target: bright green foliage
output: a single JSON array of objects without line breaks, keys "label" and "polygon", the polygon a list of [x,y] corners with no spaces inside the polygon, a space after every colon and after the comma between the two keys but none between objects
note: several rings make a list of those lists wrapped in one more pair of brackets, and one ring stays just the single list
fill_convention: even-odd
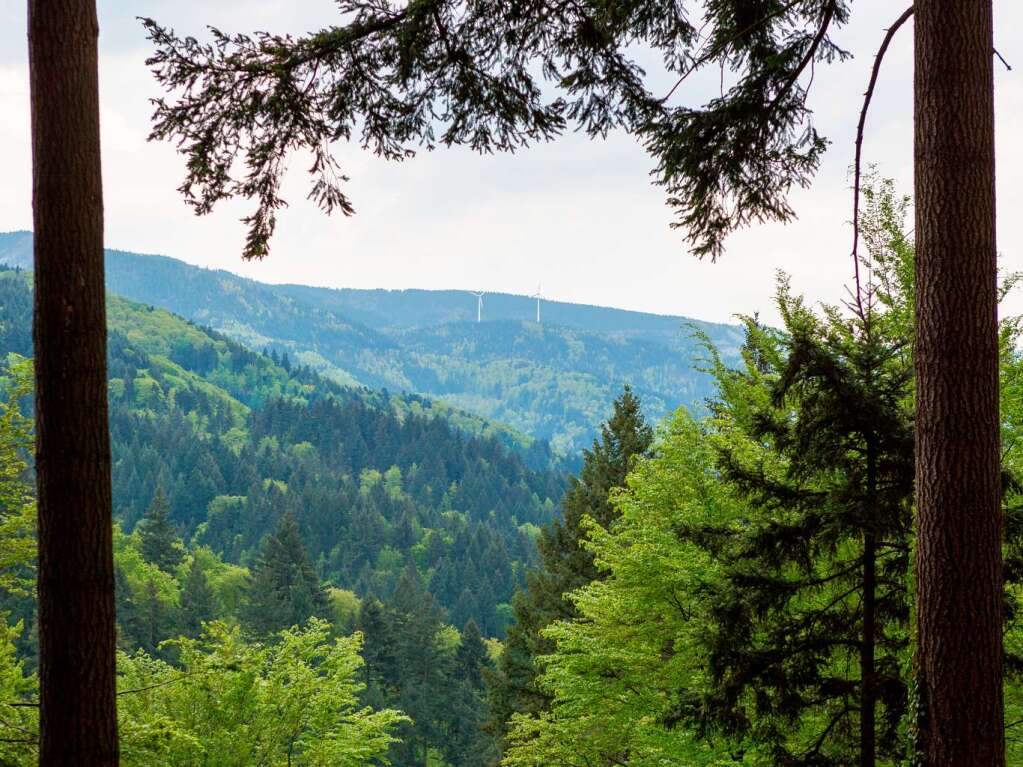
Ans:
[{"label": "bright green foliage", "polygon": [[123,649],[143,648],[147,653],[164,657],[160,644],[178,633],[178,609],[180,602],[180,585],[174,574],[164,571],[143,556],[141,537],[138,532],[126,536],[115,523],[114,530],[115,585],[119,632],[119,645]]},{"label": "bright green foliage", "polygon": [[394,739],[393,730],[405,717],[393,710],[374,711],[359,705],[360,635],[330,640],[329,624],[313,619],[306,626],[281,632],[270,646],[245,642],[238,630],[213,622],[201,638],[176,641],[181,667],[172,666],[141,653],[120,656],[119,701],[122,759],[124,767],[183,767],[200,764],[233,767],[304,765],[311,767],[354,767],[380,763]]},{"label": "bright green foliage", "polygon": [[[541,688],[553,698],[549,711],[515,717],[504,764],[520,767],[553,764],[702,765],[846,765],[860,763],[862,712],[872,705],[877,714],[877,764],[900,765],[913,755],[910,623],[912,526],[912,247],[901,227],[905,203],[886,184],[868,193],[866,236],[874,279],[864,297],[868,319],[827,308],[817,316],[784,289],[779,293],[786,330],[777,333],[750,321],[742,369],[715,368],[721,390],[709,419],[699,424],[681,413],[665,434],[654,458],[641,462],[629,477],[629,491],[616,496],[621,518],[608,530],[592,521],[589,543],[605,576],[571,595],[580,617],[555,623],[543,633],[555,647],[542,661]],[[1018,622],[1021,536],[1015,446],[1023,420],[1019,321],[1003,321],[1003,418],[1007,473],[1006,514],[1008,764],[1020,761],[1012,714],[1023,711],[1018,654],[1023,645]],[[873,609],[874,629],[866,629],[868,609]]]},{"label": "bright green foliage", "polygon": [[177,537],[175,527],[170,518],[170,509],[162,487],[158,486],[151,503],[139,525],[139,532],[141,544],[141,553],[146,560],[166,572],[172,573],[181,562],[184,556],[183,546]]},{"label": "bright green foliage", "polygon": [[[9,600],[23,600],[34,592],[34,568],[36,556],[35,529],[35,503],[27,467],[27,459],[33,449],[31,420],[22,413],[21,402],[32,390],[32,369],[30,361],[11,354],[0,378],[0,595],[5,603]],[[26,664],[17,645],[26,630],[23,620],[8,626],[8,615],[0,611],[0,764],[15,767],[28,767],[37,763],[36,752],[38,725],[37,709],[30,704],[37,698],[35,678],[26,671]]]},{"label": "bright green foliage", "polygon": [[14,595],[24,595],[34,591],[34,568],[36,556],[35,529],[35,503],[28,471],[28,462],[33,446],[31,418],[23,414],[21,407],[23,401],[32,391],[32,362],[12,354],[0,374],[0,474],[0,590]]},{"label": "bright green foliage", "polygon": [[706,587],[720,579],[720,566],[701,548],[678,537],[677,530],[684,526],[738,521],[745,510],[731,491],[716,478],[714,450],[701,436],[698,425],[681,412],[661,436],[655,457],[639,463],[629,477],[629,491],[616,497],[621,518],[610,533],[594,523],[590,525],[591,546],[608,578],[595,581],[573,595],[581,620],[557,622],[544,633],[557,644],[556,652],[544,659],[543,687],[553,696],[551,711],[515,717],[503,764],[521,766],[605,764],[616,758],[633,767],[720,765],[732,764],[727,751],[700,743],[690,729],[665,727],[665,720],[676,708],[678,690],[698,688],[705,674],[706,656],[702,646],[703,632],[714,604]]},{"label": "bright green foliage", "polygon": [[326,597],[316,573],[310,562],[295,520],[291,514],[284,514],[276,531],[265,540],[260,556],[253,569],[249,590],[249,600],[245,615],[246,623],[259,637],[274,634],[282,629],[301,624],[311,617],[325,617],[327,613]]},{"label": "bright green foliage", "polygon": [[536,685],[536,658],[551,651],[554,647],[542,633],[543,629],[556,620],[572,619],[577,613],[566,595],[600,577],[592,552],[582,544],[586,531],[582,521],[589,519],[606,528],[612,523],[617,513],[611,501],[613,490],[624,486],[627,474],[637,459],[649,451],[654,435],[644,419],[637,399],[628,387],[615,401],[612,415],[602,429],[601,436],[585,454],[580,477],[573,479],[563,502],[564,517],[544,528],[538,542],[542,567],[528,575],[528,589],[516,594],[513,604],[515,622],[509,629],[505,647],[490,685],[491,719],[489,727],[497,736],[504,736],[510,717],[516,713],[536,713],[548,707],[550,701],[546,691]]},{"label": "bright green foliage", "polygon": [[4,619],[0,624],[0,765],[7,767],[35,767],[38,763],[37,751],[38,735],[38,710],[32,703],[38,699],[36,678],[25,671],[25,662],[19,655],[15,644],[24,629],[22,622],[9,627]]}]

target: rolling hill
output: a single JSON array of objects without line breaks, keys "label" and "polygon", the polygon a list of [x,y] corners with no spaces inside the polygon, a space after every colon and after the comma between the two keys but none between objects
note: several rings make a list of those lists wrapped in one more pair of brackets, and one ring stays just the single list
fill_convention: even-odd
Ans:
[{"label": "rolling hill", "polygon": [[[297,285],[268,285],[223,271],[196,267],[172,258],[107,250],[107,289],[126,298],[166,309],[222,333],[254,349],[274,349],[296,363],[309,366],[337,382],[426,395],[550,442],[558,450],[569,455],[588,445],[620,387],[630,383],[642,401],[649,417],[655,421],[680,405],[698,408],[710,393],[710,379],[695,367],[702,351],[693,331],[705,334],[728,359],[736,354],[742,337],[739,327],[602,307],[543,301],[542,324],[535,323],[535,300],[523,296],[490,293],[485,300],[484,322],[476,323],[476,300],[464,291],[334,289]],[[30,232],[0,233],[0,263],[30,268],[32,240]]]},{"label": "rolling hill", "polygon": [[[163,310],[112,295],[108,297],[108,363],[114,518],[127,530],[133,529],[160,490],[166,496],[171,523],[191,547],[207,547],[226,562],[247,566],[286,513],[292,515],[321,580],[361,595],[389,596],[404,570],[413,566],[459,626],[472,617],[490,635],[499,635],[508,621],[510,597],[536,558],[533,540],[540,526],[554,518],[567,478],[538,441],[526,447],[509,438],[509,434],[418,397],[340,386],[306,367],[248,349],[233,340]],[[26,273],[0,270],[0,364],[11,354],[31,356],[31,282]]]}]

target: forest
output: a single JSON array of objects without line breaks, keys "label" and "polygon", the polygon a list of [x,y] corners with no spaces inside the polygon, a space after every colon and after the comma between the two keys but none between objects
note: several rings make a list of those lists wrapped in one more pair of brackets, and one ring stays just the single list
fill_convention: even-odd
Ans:
[{"label": "forest", "polygon": [[[166,312],[111,296],[109,354],[121,761],[126,765],[383,763],[404,767],[572,764],[689,765],[852,764],[871,737],[878,764],[904,765],[914,754],[911,606],[913,598],[913,243],[904,226],[908,202],[889,181],[872,181],[861,221],[871,269],[870,304],[862,315],[833,304],[816,311],[780,280],[776,300],[786,324],[776,329],[746,317],[740,365],[727,362],[706,334],[701,338],[715,390],[699,416],[684,408],[653,428],[631,390],[622,393],[573,477],[549,451],[467,431],[421,398],[340,386],[270,350],[262,354]],[[8,699],[5,733],[33,732],[35,717],[34,503],[27,449],[31,442],[30,281],[17,268],[0,274],[0,341],[7,356],[1,429],[4,464],[0,610],[6,615],[0,678]],[[1023,567],[1019,441],[1023,431],[1023,323],[1011,316],[1000,324],[1005,493],[1007,756],[1023,761],[1023,739],[1010,723],[1023,715],[1023,627],[1018,623]],[[0,752],[10,765],[36,764],[31,739],[11,737]]]},{"label": "forest", "polygon": [[[997,88],[1015,59],[994,0],[919,0],[899,12],[844,0],[469,0],[338,0],[326,20],[270,2],[228,18],[185,0],[138,18],[90,0],[28,0],[24,49],[0,83],[28,82],[12,103],[24,129],[0,147],[19,167],[0,181],[0,200],[22,200],[16,230],[0,236],[0,312],[0,767],[548,767],[1005,767],[1023,763],[1023,330],[1011,250],[1018,231],[997,206],[1017,168],[1000,127],[1023,91]],[[733,326],[567,303],[475,290],[352,290],[259,282],[162,258],[107,250],[107,230],[133,226],[159,245],[186,231],[180,206],[203,218],[219,248],[229,232],[247,269],[279,259],[280,230],[290,231],[291,257],[346,260],[325,282],[402,285],[407,273],[461,283],[493,246],[567,279],[662,295],[684,286],[642,214],[650,199],[630,195],[630,140],[686,254],[705,262],[686,295],[712,312],[739,305]],[[775,260],[783,224],[803,234],[787,246],[846,273],[843,286],[796,278],[811,262],[777,269],[769,312],[752,289],[754,256]],[[356,214],[356,198],[374,197],[348,242],[288,208],[303,177],[308,205],[342,222]],[[554,143],[541,164],[479,176],[487,190],[472,187],[465,163],[530,151]],[[872,164],[873,152],[911,170],[912,195]],[[170,198],[162,192],[169,157],[183,175]],[[738,258],[729,285],[707,274]],[[847,170],[838,204],[835,159]],[[130,98],[146,117],[113,107]]]},{"label": "forest", "polygon": [[[203,269],[173,258],[106,249],[105,268],[107,291],[128,299],[168,310],[255,349],[270,348],[338,383],[422,394],[436,403],[487,418],[495,430],[506,424],[521,434],[549,441],[553,449],[574,461],[605,417],[607,405],[627,382],[641,398],[647,416],[658,421],[680,404],[698,408],[711,390],[711,379],[695,364],[701,352],[690,329],[709,334],[728,359],[735,359],[742,333],[738,325],[542,300],[542,323],[533,322],[537,303],[522,296],[484,295],[483,322],[476,322],[476,297],[465,291],[336,290],[298,285],[268,285],[224,271]],[[33,237],[30,232],[0,233],[0,263],[31,270]]]}]

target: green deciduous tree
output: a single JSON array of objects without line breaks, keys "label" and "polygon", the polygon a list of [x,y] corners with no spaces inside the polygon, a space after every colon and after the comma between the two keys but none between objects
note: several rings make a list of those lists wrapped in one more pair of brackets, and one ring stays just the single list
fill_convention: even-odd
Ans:
[{"label": "green deciduous tree", "polygon": [[637,398],[627,388],[615,401],[612,414],[592,448],[584,453],[584,462],[578,478],[574,478],[563,502],[563,517],[544,528],[538,542],[542,567],[529,575],[527,588],[514,596],[513,605],[515,621],[509,629],[503,653],[490,683],[491,720],[489,727],[499,737],[505,733],[508,721],[514,713],[534,713],[548,707],[548,695],[535,684],[536,658],[549,652],[553,647],[541,631],[555,620],[570,619],[577,614],[567,594],[600,577],[592,552],[582,544],[585,534],[584,519],[591,519],[607,528],[617,514],[611,500],[612,491],[623,486],[628,472],[636,460],[648,451],[654,434],[643,418]]},{"label": "green deciduous tree", "polygon": [[201,638],[177,640],[180,667],[170,665],[141,653],[120,656],[120,725],[124,744],[122,762],[127,767],[182,767],[202,763],[228,767],[249,767],[256,764],[303,764],[312,767],[356,766],[378,764],[394,740],[393,730],[404,719],[396,710],[371,710],[360,705],[360,635],[331,640],[327,622],[314,619],[305,626],[281,632],[271,645],[247,643],[236,630],[214,621]]}]

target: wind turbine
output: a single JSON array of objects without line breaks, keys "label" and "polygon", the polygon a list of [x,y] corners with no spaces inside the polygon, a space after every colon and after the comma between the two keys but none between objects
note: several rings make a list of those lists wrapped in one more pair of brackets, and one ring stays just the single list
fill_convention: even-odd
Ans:
[{"label": "wind turbine", "polygon": [[477,296],[478,301],[477,310],[477,322],[480,323],[481,321],[482,313],[483,297],[487,294],[484,292],[478,292],[469,291],[471,295]]},{"label": "wind turbine", "polygon": [[531,297],[536,299],[536,320],[537,324],[541,324],[541,319],[540,306],[542,297],[541,288],[540,284],[538,282],[538,288],[536,293]]}]

